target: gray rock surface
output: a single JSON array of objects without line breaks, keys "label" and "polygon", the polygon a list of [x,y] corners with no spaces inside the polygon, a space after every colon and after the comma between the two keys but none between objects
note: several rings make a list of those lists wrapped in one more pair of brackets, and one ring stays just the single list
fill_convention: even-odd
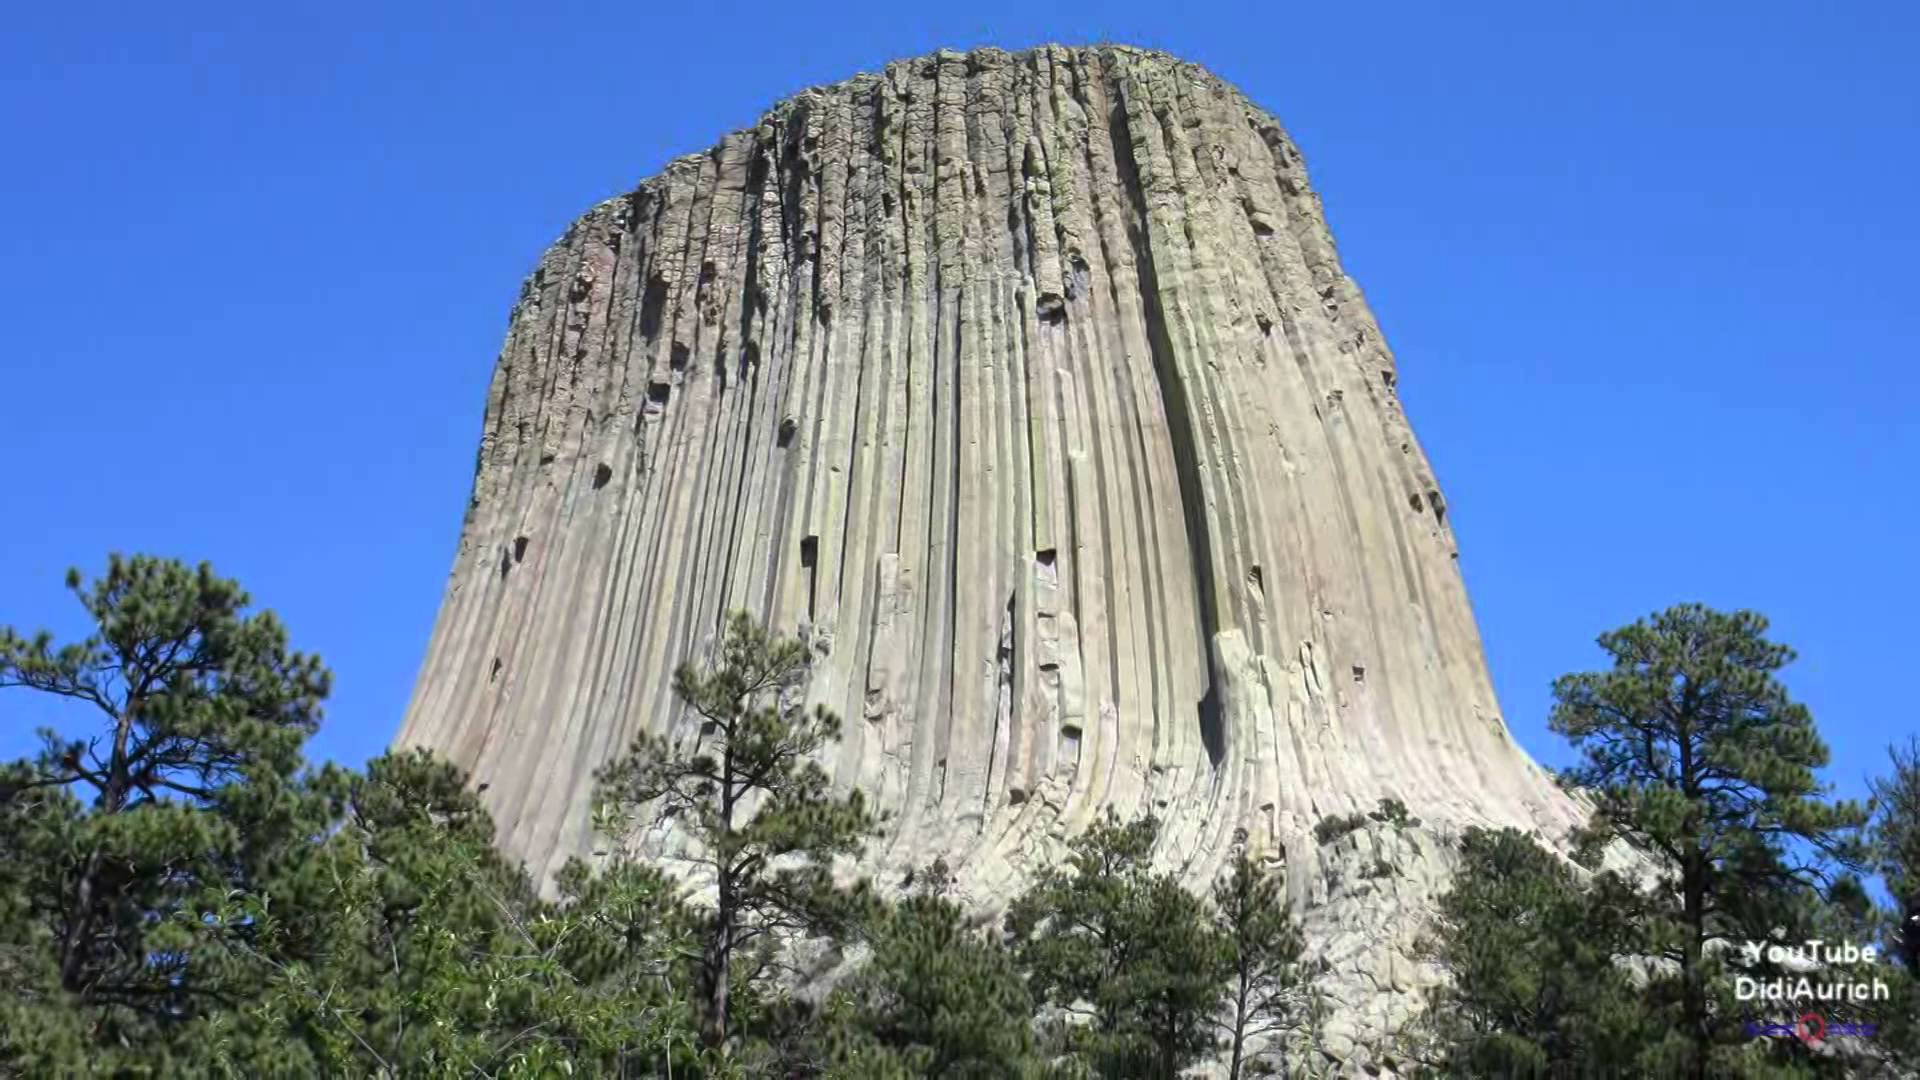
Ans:
[{"label": "gray rock surface", "polygon": [[[809,639],[817,655],[808,694],[846,717],[845,739],[828,766],[894,815],[865,868],[885,877],[944,854],[977,904],[996,906],[1105,807],[1164,818],[1159,858],[1201,886],[1243,842],[1286,864],[1335,1001],[1336,1039],[1390,1031],[1426,973],[1405,948],[1446,873],[1445,836],[1475,822],[1561,833],[1576,813],[1504,729],[1459,571],[1446,502],[1396,397],[1397,367],[1358,289],[1342,270],[1298,151],[1277,122],[1204,69],[1135,48],[946,51],[792,97],[745,130],[586,213],[544,257],[516,304],[487,402],[477,475],[448,592],[399,741],[442,750],[484,782],[505,848],[542,875],[588,846],[591,773],[644,728],[685,731],[668,688],[673,666],[708,649],[725,611],[743,607]],[[1367,828],[1321,849],[1314,822],[1399,798],[1423,823],[1415,829]]]}]

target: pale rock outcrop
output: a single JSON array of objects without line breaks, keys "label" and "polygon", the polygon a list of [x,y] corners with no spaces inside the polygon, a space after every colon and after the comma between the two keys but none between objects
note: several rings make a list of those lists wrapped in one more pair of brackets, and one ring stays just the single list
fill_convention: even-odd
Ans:
[{"label": "pale rock outcrop", "polygon": [[[1390,1030],[1428,974],[1406,949],[1446,872],[1445,837],[1475,822],[1560,834],[1576,813],[1503,727],[1458,569],[1446,503],[1396,398],[1396,365],[1357,287],[1343,272],[1298,151],[1277,122],[1208,72],[1164,55],[1119,46],[941,53],[794,96],[760,121],[585,214],[545,256],[517,302],[490,390],[474,488],[450,585],[399,742],[442,750],[484,782],[503,846],[539,876],[588,846],[591,773],[643,729],[685,731],[668,688],[672,667],[707,650],[726,610],[743,607],[809,639],[817,655],[808,694],[846,717],[845,739],[828,764],[840,782],[865,787],[893,817],[865,866],[885,879],[944,854],[978,904],[995,906],[1105,807],[1164,819],[1159,859],[1202,886],[1240,843],[1286,862],[1316,950],[1328,960],[1335,1042]],[[1401,799],[1422,825],[1365,828],[1321,849],[1315,821]]]}]

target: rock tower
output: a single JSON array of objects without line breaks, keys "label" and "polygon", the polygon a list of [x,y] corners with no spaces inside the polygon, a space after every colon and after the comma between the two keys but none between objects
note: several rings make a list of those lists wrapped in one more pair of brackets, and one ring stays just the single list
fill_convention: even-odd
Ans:
[{"label": "rock tower", "polygon": [[[846,735],[827,765],[893,814],[867,865],[881,876],[944,854],[977,904],[996,905],[1106,806],[1163,819],[1159,859],[1203,885],[1240,843],[1285,862],[1314,947],[1328,962],[1335,1038],[1390,1030],[1408,991],[1429,977],[1405,949],[1421,908],[1445,879],[1445,836],[1473,822],[1560,832],[1575,814],[1504,729],[1459,571],[1446,501],[1396,399],[1397,367],[1357,287],[1343,272],[1299,153],[1278,122],[1210,73],[1160,53],[1108,46],[936,54],[791,97],[744,130],[587,212],[545,255],[517,300],[487,400],[477,474],[449,587],[399,742],[436,748],[484,781],[504,847],[540,876],[588,845],[591,774],[642,729],[685,731],[668,686],[676,663],[705,654],[727,610],[743,608],[812,643],[810,697],[843,715]],[[1419,824],[1372,823],[1322,845],[1315,823],[1401,800]]]}]

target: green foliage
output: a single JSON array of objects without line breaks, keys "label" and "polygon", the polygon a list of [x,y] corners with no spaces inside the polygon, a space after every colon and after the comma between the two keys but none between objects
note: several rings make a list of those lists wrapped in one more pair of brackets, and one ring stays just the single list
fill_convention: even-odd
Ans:
[{"label": "green foliage", "polygon": [[[1043,870],[1007,912],[1004,943],[970,922],[941,863],[895,904],[834,880],[833,860],[856,852],[877,826],[860,793],[837,796],[815,758],[839,736],[838,718],[797,706],[807,649],[734,615],[710,668],[682,667],[673,687],[694,724],[674,739],[646,736],[601,775],[602,829],[625,839],[641,816],[686,838],[703,902],[686,903],[681,882],[623,849],[567,864],[544,897],[493,848],[493,823],[462,773],[422,752],[389,754],[356,771],[302,768],[329,679],[318,660],[289,651],[284,629],[209,567],[114,556],[100,581],[68,580],[95,626],[76,644],[0,630],[0,683],[78,704],[93,724],[0,771],[0,1074],[801,1077],[1170,1077],[1226,1049],[1232,1075],[1301,1074],[1326,1010],[1310,990],[1282,876],[1241,855],[1203,903],[1150,865],[1157,824],[1108,816],[1071,842],[1067,863]],[[1920,1039],[1920,739],[1893,751],[1891,775],[1876,783],[1869,847],[1857,841],[1865,810],[1830,800],[1814,775],[1827,758],[1810,716],[1774,679],[1791,652],[1766,640],[1764,619],[1684,606],[1602,637],[1613,668],[1559,680],[1553,722],[1585,755],[1566,780],[1594,798],[1599,813],[1578,838],[1582,870],[1515,831],[1470,830],[1428,948],[1452,982],[1433,992],[1416,1057],[1440,1076],[1611,1074],[1801,1077],[1911,1066]],[[1871,1047],[1816,1054],[1795,1040],[1745,1038],[1731,976],[1779,973],[1738,948],[1746,940],[1885,940],[1900,961],[1829,974],[1889,980],[1896,1000],[1825,1011],[1881,1027]],[[865,956],[822,1003],[789,994],[783,963],[803,935]],[[1403,803],[1386,797],[1373,812],[1326,818],[1313,831],[1324,846],[1360,828],[1418,826]],[[1598,852],[1620,838],[1652,861],[1649,875],[1599,870]],[[1877,873],[1895,902],[1887,911],[1857,872]]]},{"label": "green foliage", "polygon": [[[1884,984],[1892,996],[1887,1000],[1821,1002],[1817,1007],[1827,1025],[1850,1023],[1873,1026],[1875,1036],[1847,1053],[1825,1071],[1829,1074],[1879,1074],[1873,1065],[1903,1063],[1911,1070],[1920,1063],[1920,990],[1910,969],[1898,959],[1898,951],[1891,949],[1869,960],[1850,962],[1829,958],[1815,976],[1823,982],[1843,984],[1851,982]],[[1842,876],[1824,897],[1807,902],[1792,926],[1785,927],[1780,937],[1795,944],[1815,939],[1831,944],[1848,943],[1865,946],[1892,936],[1896,911],[1881,907],[1864,879],[1850,874]],[[1793,1065],[1790,1055],[1775,1055]]]},{"label": "green foliage", "polygon": [[317,661],[288,651],[284,632],[270,614],[246,615],[247,595],[205,567],[117,556],[99,583],[73,586],[98,628],[81,643],[55,648],[49,636],[0,632],[0,682],[84,703],[96,715],[100,733],[64,741],[48,733],[40,755],[0,767],[0,969],[12,992],[0,1001],[0,1072],[39,1075],[553,1075],[560,1072],[653,1072],[673,1060],[678,1075],[701,1075],[680,955],[689,923],[668,880],[649,868],[618,863],[591,874],[577,864],[561,876],[558,902],[542,901],[492,847],[492,823],[457,771],[420,753],[379,758],[362,775],[335,768],[300,774],[302,741],[316,727],[328,677]]},{"label": "green foliage", "polygon": [[1889,945],[1910,973],[1920,973],[1920,737],[1911,737],[1905,746],[1889,748],[1891,775],[1874,782],[1875,814],[1872,825],[1873,861],[1896,904]]},{"label": "green foliage", "polygon": [[95,625],[81,641],[56,647],[50,634],[0,630],[0,688],[20,687],[80,704],[93,727],[83,736],[66,740],[43,728],[40,754],[0,768],[0,907],[8,916],[0,937],[0,973],[16,990],[0,1021],[0,1063],[31,1071],[64,1069],[86,1051],[136,1072],[163,1071],[195,1046],[195,1028],[252,993],[250,973],[190,951],[192,925],[234,891],[258,887],[324,823],[319,802],[301,791],[296,780],[304,739],[315,729],[330,679],[318,660],[288,651],[285,631],[270,613],[244,614],[250,599],[235,583],[173,561],[115,555],[104,577],[88,584],[73,570],[67,582]]},{"label": "green foliage", "polygon": [[1419,819],[1411,816],[1405,804],[1396,798],[1389,797],[1379,800],[1377,809],[1369,815],[1374,820],[1382,822],[1397,830],[1412,827],[1417,827],[1420,823]]},{"label": "green foliage", "polygon": [[1421,825],[1419,819],[1411,816],[1405,804],[1396,798],[1380,798],[1376,810],[1364,813],[1358,812],[1346,815],[1332,815],[1316,822],[1313,832],[1319,846],[1325,846],[1368,826],[1370,822],[1377,822],[1398,830]]},{"label": "green foliage", "polygon": [[[491,846],[492,824],[457,770],[416,751],[374,760],[364,777],[335,771],[322,781],[338,801],[340,824],[316,849],[297,879],[277,881],[271,893],[235,898],[211,944],[232,950],[262,967],[268,990],[242,1014],[247,1030],[303,1032],[304,1071],[377,1075],[550,1075],[555,1069],[585,1067],[608,1071],[658,1068],[675,1053],[690,1064],[693,1028],[683,995],[674,994],[672,960],[684,926],[673,887],[655,871],[631,865],[589,876],[576,863],[562,877],[562,902],[545,904]],[[230,1057],[221,1062],[246,1075],[277,1063]],[[281,1047],[279,1066],[294,1049]]]},{"label": "green foliage", "polygon": [[82,702],[96,710],[104,730],[94,737],[65,741],[44,730],[39,785],[76,784],[91,794],[93,805],[111,814],[174,795],[218,805],[236,782],[288,776],[300,767],[303,742],[316,728],[331,678],[316,658],[288,652],[286,633],[271,612],[243,615],[251,599],[234,582],[216,577],[208,563],[192,569],[177,561],[113,555],[106,576],[87,584],[77,569],[68,572],[68,585],[96,626],[84,640],[56,648],[45,630],[28,638],[11,629],[0,630],[0,688],[19,686]]},{"label": "green foliage", "polygon": [[[1856,926],[1868,919],[1884,927],[1883,939],[1899,966],[1880,964],[1874,974],[1892,980],[1895,999],[1877,1011],[1883,1027],[1883,1047],[1909,1063],[1920,1063],[1920,737],[1910,737],[1906,745],[1889,748],[1891,772],[1871,783],[1875,802],[1872,826],[1872,863],[1892,900],[1891,910],[1878,911],[1862,888],[1853,907],[1865,916],[1855,920]],[[1868,931],[1853,930],[1857,941]]]},{"label": "green foliage", "polygon": [[1285,1069],[1284,1041],[1274,1037],[1299,1027],[1308,1010],[1300,958],[1305,945],[1287,899],[1284,876],[1266,869],[1242,851],[1229,870],[1214,886],[1212,914],[1214,929],[1223,950],[1227,995],[1225,1019],[1219,1022],[1230,1052],[1229,1078],[1235,1080],[1242,1076],[1247,1062],[1247,1041],[1252,1038],[1268,1038],[1274,1051],[1269,1053]]},{"label": "green foliage", "polygon": [[1043,869],[1032,887],[1008,908],[1007,934],[1035,998],[1071,1020],[1056,1032],[1066,1050],[1097,1075],[1115,1077],[1171,1077],[1216,1049],[1210,1029],[1224,999],[1226,952],[1201,903],[1171,876],[1150,871],[1150,854],[1158,825],[1150,817],[1122,824],[1110,809],[1106,818],[1072,841],[1067,866]]},{"label": "green foliage", "polygon": [[715,663],[707,672],[685,664],[675,673],[674,693],[701,724],[688,738],[673,742],[652,733],[639,736],[627,755],[600,773],[600,797],[609,829],[625,833],[636,814],[678,824],[696,845],[693,860],[711,874],[714,908],[701,930],[700,1011],[704,1043],[714,1050],[728,1051],[736,988],[752,994],[773,980],[780,948],[796,935],[846,935],[871,906],[864,885],[848,890],[833,881],[831,860],[856,852],[877,826],[859,790],[838,797],[814,757],[839,737],[840,719],[823,709],[808,712],[793,704],[809,658],[804,643],[775,636],[742,612],[731,617]]},{"label": "green foliage", "polygon": [[1866,816],[1856,804],[1831,802],[1814,772],[1829,760],[1807,709],[1792,700],[1774,674],[1793,658],[1790,649],[1765,639],[1766,619],[1753,612],[1724,613],[1684,604],[1599,638],[1615,664],[1607,671],[1570,675],[1557,680],[1551,726],[1583,752],[1583,762],[1566,775],[1597,801],[1596,832],[1623,838],[1658,861],[1659,882],[1644,894],[1649,949],[1679,967],[1680,1028],[1691,1043],[1688,1071],[1702,1076],[1717,1056],[1715,1046],[1743,1040],[1739,1025],[1716,1002],[1716,987],[1726,984],[1724,952],[1710,946],[1765,938],[1832,881],[1830,867],[1854,865],[1862,857],[1854,835]]},{"label": "green foliage", "polygon": [[1452,981],[1430,993],[1427,1023],[1437,1038],[1429,1063],[1443,1076],[1669,1075],[1677,1062],[1672,1027],[1643,1001],[1630,970],[1617,961],[1637,953],[1632,892],[1611,877],[1585,890],[1575,879],[1572,869],[1518,830],[1471,829],[1464,836],[1461,861],[1450,890],[1440,901],[1430,948],[1431,958]]},{"label": "green foliage", "polygon": [[944,863],[937,863],[923,875],[920,888],[877,918],[868,938],[872,953],[864,966],[838,991],[830,1011],[845,1039],[837,1054],[837,1071],[846,1075],[975,1078],[998,1078],[1040,1075],[1043,1066],[1036,1056],[1031,1021],[1034,1008],[1025,984],[1006,950],[968,923],[964,909],[945,895],[949,881]]},{"label": "green foliage", "polygon": [[[1552,725],[1584,753],[1564,779],[1596,800],[1596,819],[1575,838],[1582,866],[1599,867],[1602,846],[1620,837],[1647,859],[1628,876],[1610,870],[1584,875],[1517,832],[1469,831],[1453,889],[1441,902],[1432,953],[1453,982],[1433,995],[1426,1026],[1434,1041],[1426,1056],[1440,1075],[1510,1076],[1573,1070],[1629,1075],[1806,1076],[1847,1073],[1898,1051],[1891,1042],[1861,1051],[1815,1052],[1798,1040],[1749,1036],[1746,1020],[1778,1021],[1735,999],[1736,975],[1765,980],[1784,973],[1783,966],[1744,947],[1749,941],[1870,940],[1875,916],[1867,893],[1849,872],[1863,857],[1855,834],[1865,815],[1857,805],[1831,802],[1814,774],[1828,759],[1808,711],[1790,699],[1775,677],[1792,652],[1766,639],[1764,618],[1683,605],[1600,638],[1614,667],[1558,680]],[[1877,1022],[1893,1036],[1897,1010],[1822,1002],[1826,1020]],[[1831,968],[1820,979],[1844,979],[1849,973]]]},{"label": "green foliage", "polygon": [[1313,832],[1317,843],[1321,846],[1326,846],[1358,830],[1365,828],[1370,820],[1367,814],[1357,812],[1349,815],[1333,815],[1316,821]]}]

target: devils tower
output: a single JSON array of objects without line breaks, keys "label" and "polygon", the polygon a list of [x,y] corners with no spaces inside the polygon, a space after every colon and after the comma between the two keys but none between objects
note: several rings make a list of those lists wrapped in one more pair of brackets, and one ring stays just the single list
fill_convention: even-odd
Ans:
[{"label": "devils tower", "polygon": [[[1424,973],[1407,948],[1420,909],[1444,882],[1446,838],[1468,824],[1511,824],[1553,836],[1573,821],[1573,809],[1511,739],[1499,713],[1461,576],[1447,502],[1399,404],[1396,363],[1358,289],[1343,271],[1298,151],[1276,120],[1207,71],[1155,52],[1108,47],[938,53],[792,97],[746,129],[585,213],[545,255],[516,302],[487,400],[477,473],[449,587],[399,742],[441,750],[482,782],[505,849],[542,876],[588,845],[592,773],[642,730],[680,731],[669,673],[709,649],[726,611],[743,608],[812,645],[811,697],[846,718],[830,770],[892,814],[865,867],[879,875],[945,855],[974,902],[991,908],[1105,807],[1161,817],[1160,860],[1200,886],[1240,844],[1286,864],[1343,1031],[1384,1031]],[[1372,809],[1398,799],[1415,819],[1315,837],[1320,820]]]}]

